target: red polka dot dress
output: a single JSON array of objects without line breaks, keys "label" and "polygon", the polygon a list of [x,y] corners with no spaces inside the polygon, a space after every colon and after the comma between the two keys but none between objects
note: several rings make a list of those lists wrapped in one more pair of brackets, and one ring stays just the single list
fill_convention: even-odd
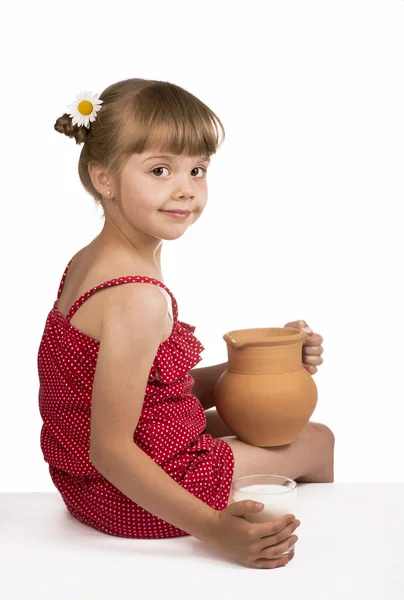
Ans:
[{"label": "red polka dot dress", "polygon": [[204,347],[194,334],[195,327],[179,320],[177,302],[168,288],[159,280],[143,276],[120,277],[101,284],[83,294],[72,306],[65,317],[59,312],[57,305],[71,260],[62,277],[57,298],[47,318],[38,353],[39,397],[39,408],[43,423],[41,430],[40,445],[52,479],[71,515],[83,523],[104,533],[121,537],[154,539],[185,536],[189,534],[152,514],[128,498],[99,473],[89,459],[91,401],[92,387],[100,343],[70,324],[70,319],[85,301],[99,290],[107,286],[140,282],[158,285],[171,296],[173,311],[173,329],[169,338],[160,344],[149,373],[141,414],[133,436],[134,443],[139,447],[181,486],[216,510],[222,510],[227,507],[234,470],[234,455],[229,444],[206,433],[206,417],[201,403],[191,392],[194,381],[188,371],[200,362]]}]

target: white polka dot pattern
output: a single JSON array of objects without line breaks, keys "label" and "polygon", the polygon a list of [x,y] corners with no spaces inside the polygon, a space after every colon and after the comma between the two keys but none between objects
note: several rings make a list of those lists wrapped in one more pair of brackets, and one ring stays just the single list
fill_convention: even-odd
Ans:
[{"label": "white polka dot pattern", "polygon": [[177,302],[168,288],[159,280],[143,276],[125,276],[105,282],[83,294],[73,305],[64,318],[57,306],[71,260],[65,270],[59,288],[57,299],[47,318],[38,353],[39,395],[39,408],[43,423],[40,439],[41,448],[53,482],[60,493],[70,513],[81,522],[104,533],[121,537],[152,539],[190,535],[150,513],[132,501],[100,474],[90,461],[89,457],[91,394],[100,343],[70,324],[70,319],[87,298],[106,286],[137,282],[144,282],[159,285],[169,293],[173,307],[173,329],[171,335],[159,347],[149,373],[141,415],[133,436],[134,442],[168,474],[183,487],[217,511],[227,507],[234,468],[234,456],[229,444],[206,433],[206,417],[202,405],[191,392],[194,381],[188,371],[200,362],[204,347],[194,334],[195,327],[179,320]]}]

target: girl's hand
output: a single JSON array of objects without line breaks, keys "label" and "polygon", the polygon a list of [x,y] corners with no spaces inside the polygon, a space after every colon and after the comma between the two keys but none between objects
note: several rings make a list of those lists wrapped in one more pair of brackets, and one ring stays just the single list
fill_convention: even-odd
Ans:
[{"label": "girl's hand", "polygon": [[323,359],[321,356],[324,350],[322,346],[323,339],[321,335],[313,333],[313,331],[304,320],[300,320],[288,323],[283,327],[293,327],[301,330],[305,333],[311,335],[303,342],[302,355],[302,362],[305,369],[312,375],[316,373],[318,369],[315,365],[319,365],[323,363]]},{"label": "girl's hand", "polygon": [[298,536],[293,534],[301,522],[292,514],[287,514],[273,521],[259,522],[249,522],[246,516],[247,513],[256,513],[264,509],[263,505],[256,510],[254,501],[248,499],[241,501],[232,501],[223,511],[215,510],[214,515],[209,523],[201,540],[213,546],[239,562],[249,567],[263,569],[273,569],[285,566],[292,557],[282,554],[289,551],[292,546],[296,544]]}]

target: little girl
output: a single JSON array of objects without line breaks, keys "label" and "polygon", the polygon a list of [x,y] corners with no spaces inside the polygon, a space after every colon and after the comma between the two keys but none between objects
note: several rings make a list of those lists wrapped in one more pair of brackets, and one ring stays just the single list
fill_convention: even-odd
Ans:
[{"label": "little girl", "polygon": [[[251,447],[234,438],[226,440],[210,435],[205,410],[214,405],[207,400],[209,387],[188,372],[200,362],[204,348],[194,334],[195,327],[180,320],[176,298],[163,282],[161,267],[162,240],[176,240],[201,216],[207,201],[207,171],[210,157],[218,147],[218,126],[225,135],[221,122],[209,108],[186,90],[167,82],[131,78],[109,86],[100,96],[84,92],[55,123],[55,130],[84,144],[79,159],[79,177],[85,189],[102,207],[106,219],[101,233],[70,260],[63,274],[54,304],[48,315],[38,353],[39,407],[43,423],[39,442],[53,482],[71,514],[82,523],[107,534],[129,538],[164,538],[191,535],[218,547],[248,566],[271,568],[284,565],[288,560],[280,555],[297,542],[292,533],[300,523],[291,514],[270,523],[249,523],[244,514],[255,510],[253,501],[228,504],[233,477],[281,469],[282,474],[299,476],[303,446],[273,449],[272,464],[268,461],[270,449]],[[232,431],[216,427],[216,432],[229,437]],[[215,371],[218,378],[227,364]],[[295,463],[296,472],[286,471]]]}]

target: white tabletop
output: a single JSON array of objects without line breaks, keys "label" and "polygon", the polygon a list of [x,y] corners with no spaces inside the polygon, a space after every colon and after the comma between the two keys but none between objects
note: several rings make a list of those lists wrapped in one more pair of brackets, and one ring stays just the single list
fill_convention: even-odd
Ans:
[{"label": "white tabletop", "polygon": [[335,483],[331,484],[299,484],[297,517],[302,523],[296,532],[299,538],[294,559],[284,569],[250,569],[191,536],[159,540],[126,539],[103,534],[80,523],[69,514],[58,493],[0,493],[0,599],[5,600],[100,600],[201,599],[205,600],[298,599],[305,598],[326,600],[404,600],[404,483]]}]

